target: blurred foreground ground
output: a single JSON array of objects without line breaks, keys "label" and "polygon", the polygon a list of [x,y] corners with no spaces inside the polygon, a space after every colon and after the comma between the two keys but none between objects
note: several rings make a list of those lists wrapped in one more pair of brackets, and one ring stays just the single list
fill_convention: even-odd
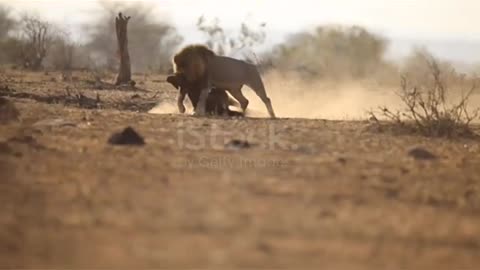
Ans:
[{"label": "blurred foreground ground", "polygon": [[[176,94],[160,77],[136,78],[140,88],[153,89],[144,91],[116,90],[86,82],[80,75],[71,82],[62,82],[57,74],[23,74],[16,72],[3,76],[2,95],[9,95],[21,114],[21,120],[0,127],[0,268],[271,268],[376,269],[476,269],[480,264],[480,143],[472,140],[446,140],[375,132],[367,121],[336,121],[293,119],[238,119],[204,118],[173,114],[155,115],[146,113],[157,101],[172,102]],[[119,147],[107,144],[108,137],[130,125],[145,138],[146,146]],[[438,156],[436,160],[416,160],[407,154],[413,146],[421,146]],[[250,147],[229,146],[232,139],[248,140]],[[79,108],[78,104],[87,107],[91,105],[99,109]],[[45,98],[58,95],[58,101]],[[100,102],[94,102],[98,92]]]}]

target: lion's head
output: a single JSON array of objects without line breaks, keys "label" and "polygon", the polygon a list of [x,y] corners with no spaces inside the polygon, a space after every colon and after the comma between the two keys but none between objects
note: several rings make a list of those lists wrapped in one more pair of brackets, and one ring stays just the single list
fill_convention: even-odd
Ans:
[{"label": "lion's head", "polygon": [[173,61],[174,73],[179,74],[184,74],[186,81],[192,82],[197,80],[205,75],[206,71],[207,63],[211,57],[215,56],[215,53],[207,47],[203,45],[190,45],[185,47],[181,50],[173,57]]}]

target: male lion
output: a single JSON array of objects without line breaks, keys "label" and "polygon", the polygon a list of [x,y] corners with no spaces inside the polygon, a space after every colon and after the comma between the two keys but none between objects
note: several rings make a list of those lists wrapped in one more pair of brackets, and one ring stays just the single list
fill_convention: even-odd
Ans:
[{"label": "male lion", "polygon": [[[229,109],[229,105],[235,106],[239,104],[236,101],[230,98],[224,89],[213,88],[209,94],[207,98],[206,105],[206,113],[214,115],[237,116],[244,116],[243,113],[233,111]],[[182,74],[177,74],[168,76],[166,81],[180,91],[177,100],[177,105],[180,113],[185,113],[185,107],[183,103],[186,95],[188,95],[194,109],[197,107],[201,90],[202,89],[192,83],[188,83]]]},{"label": "male lion", "polygon": [[245,85],[249,86],[265,104],[269,113],[270,117],[275,118],[275,114],[271,102],[266,93],[264,85],[256,66],[243,61],[227,57],[219,56],[205,46],[201,45],[191,45],[184,48],[173,57],[174,72],[177,74],[183,74],[189,83],[194,83],[201,88],[198,104],[196,108],[195,113],[200,115],[205,114],[206,104],[206,100],[210,91],[213,87],[227,90],[233,97],[239,101],[244,113],[249,103],[249,102],[241,92],[241,88]]}]

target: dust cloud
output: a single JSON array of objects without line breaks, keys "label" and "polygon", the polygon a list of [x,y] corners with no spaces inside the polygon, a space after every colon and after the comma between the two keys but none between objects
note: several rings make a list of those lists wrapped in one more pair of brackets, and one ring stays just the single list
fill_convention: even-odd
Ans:
[{"label": "dust cloud", "polygon": [[178,109],[176,105],[176,104],[171,103],[167,102],[159,102],[155,107],[151,109],[148,113],[153,114],[176,114],[178,113]]},{"label": "dust cloud", "polygon": [[[347,81],[317,80],[307,81],[294,74],[283,74],[272,72],[264,76],[264,81],[267,92],[272,101],[276,113],[278,117],[287,118],[301,118],[318,119],[341,120],[359,120],[366,119],[370,110],[376,109],[380,106],[387,106],[394,108],[399,107],[399,99],[395,92],[396,88],[393,86],[390,87],[382,86],[372,81],[356,80],[358,81]],[[247,114],[254,117],[268,117],[267,112],[265,107],[259,98],[246,86],[243,91],[245,95],[250,101],[249,110]]]},{"label": "dust cloud", "polygon": [[[341,81],[327,80],[304,80],[294,73],[288,74],[273,71],[263,76],[265,86],[277,116],[283,118],[298,118],[340,120],[363,120],[368,118],[368,112],[381,106],[387,106],[394,109],[398,107],[400,103],[399,99],[395,92],[395,86],[382,86],[372,81],[362,80]],[[246,86],[241,90],[250,102],[246,113],[246,117],[264,118],[269,117],[266,108],[260,99],[252,90]],[[161,102],[148,113],[159,114],[178,114],[178,108],[174,102]],[[189,102],[185,102],[187,113],[192,113],[193,109]]]}]

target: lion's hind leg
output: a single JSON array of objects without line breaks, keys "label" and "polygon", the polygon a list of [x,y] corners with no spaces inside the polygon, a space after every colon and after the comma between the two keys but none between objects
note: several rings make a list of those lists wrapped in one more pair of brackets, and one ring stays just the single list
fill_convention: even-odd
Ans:
[{"label": "lion's hind leg", "polygon": [[249,102],[247,98],[245,97],[241,91],[241,88],[237,88],[235,89],[229,89],[228,91],[240,104],[240,106],[243,112],[246,110],[249,104]]},{"label": "lion's hind leg", "polygon": [[249,77],[248,83],[245,84],[250,87],[257,95],[262,101],[265,105],[271,118],[275,118],[276,117],[272,106],[270,98],[267,96],[265,88],[263,82],[257,69],[255,66],[251,66],[248,73],[249,74],[248,79]]}]

